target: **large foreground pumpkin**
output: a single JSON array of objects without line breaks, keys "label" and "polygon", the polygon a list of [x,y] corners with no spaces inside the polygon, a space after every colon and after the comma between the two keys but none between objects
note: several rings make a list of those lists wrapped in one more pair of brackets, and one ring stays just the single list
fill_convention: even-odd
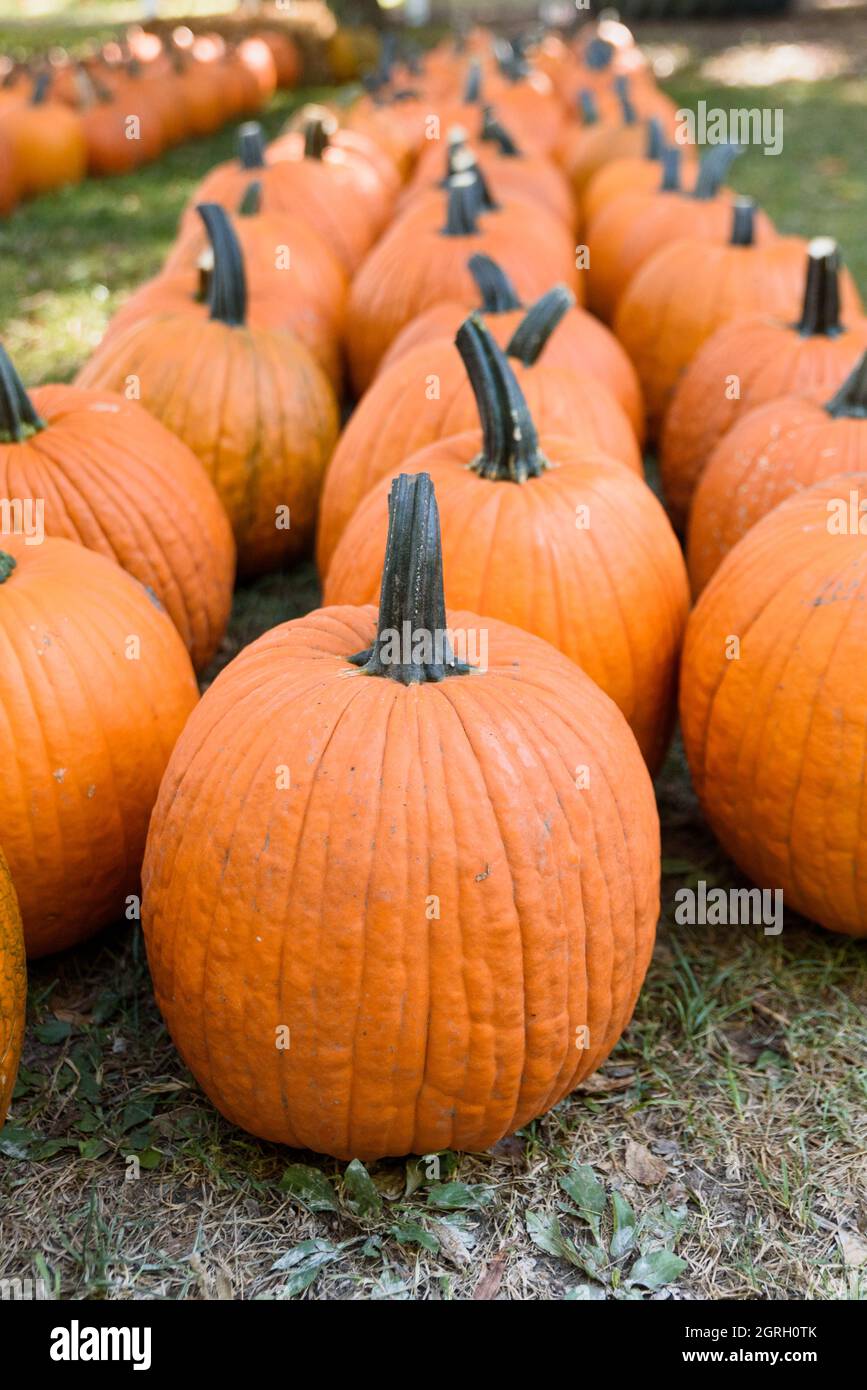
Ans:
[{"label": "large foreground pumpkin", "polygon": [[24,1028],[27,980],[22,927],[16,896],[5,858],[0,849],[0,1130],[4,1124],[19,1064]]},{"label": "large foreground pumpkin", "polygon": [[46,537],[38,546],[17,535],[0,537],[0,749],[4,799],[3,844],[18,895],[28,953],[37,957],[72,945],[126,914],[126,896],[138,892],[139,869],[150,815],[170,751],[198,697],[193,671],[181,638],[157,600],[113,562],[71,541]]},{"label": "large foreground pumpkin", "polygon": [[688,624],[681,676],[681,722],[693,781],[709,824],[737,865],[760,887],[783,890],[785,905],[836,931],[867,936],[867,821],[864,814],[864,766],[867,712],[867,473],[837,475],[789,498],[760,521],[729,554],[702,595]]},{"label": "large foreground pumpkin", "polygon": [[[230,1120],[265,1139],[350,1159],[457,1148],[482,1150],[555,1104],[606,1057],[629,1020],[651,953],[658,907],[658,821],[650,783],[634,740],[616,707],[567,659],[531,635],[469,613],[445,613],[435,500],[429,479],[416,476],[395,482],[379,619],[374,608],[330,607],[277,627],[249,646],[216,678],[177,745],[152,819],[144,870],[144,930],[157,999],[179,1051],[213,1102]],[[487,663],[480,670],[454,660],[445,626],[488,638]],[[428,651],[395,652],[388,635],[406,624],[432,641]]]}]

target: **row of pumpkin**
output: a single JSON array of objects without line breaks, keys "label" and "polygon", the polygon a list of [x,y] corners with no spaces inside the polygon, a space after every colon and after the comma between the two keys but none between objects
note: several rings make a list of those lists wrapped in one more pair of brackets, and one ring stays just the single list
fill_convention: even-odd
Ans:
[{"label": "row of pumpkin", "polygon": [[[685,747],[704,811],[727,851],[757,884],[783,888],[787,905],[838,931],[867,935],[867,843],[863,815],[867,550],[866,320],[833,242],[785,237],[723,183],[733,152],[672,149],[676,114],[622,27],[605,23],[524,49],[479,32],[431,51],[419,72],[388,65],[350,107],[304,110],[268,149],[256,127],[242,127],[238,158],[208,174],[186,212],[165,270],[125,304],[75,384],[27,392],[2,361],[0,482],[9,496],[45,498],[46,542],[8,537],[0,604],[6,766],[14,782],[3,837],[32,955],[64,948],[120,915],[143,858],[143,922],[157,998],[180,1052],[218,1108],[253,1134],[350,1158],[488,1145],[556,1102],[604,1059],[628,1020],[649,962],[659,906],[659,827],[651,781],[671,738],[678,680]],[[206,667],[226,630],[234,568],[249,578],[306,555],[315,541],[326,607],[271,631],[231,661],[198,703],[193,670]],[[689,512],[689,572],[668,515],[642,477],[641,445],[660,444],[665,488],[678,526]],[[359,401],[338,437],[344,360]],[[485,663],[467,659],[456,637],[471,632],[489,644]],[[393,646],[404,630],[438,642]]]},{"label": "row of pumpkin", "polygon": [[269,27],[229,45],[216,33],[195,34],[183,25],[164,38],[136,26],[121,41],[111,41],[76,61],[63,51],[25,63],[3,58],[0,73],[0,213],[8,213],[22,200],[80,180],[88,174],[98,176],[129,173],[187,139],[211,135],[228,122],[260,112],[279,87],[295,87],[300,75],[300,52],[289,35]]}]

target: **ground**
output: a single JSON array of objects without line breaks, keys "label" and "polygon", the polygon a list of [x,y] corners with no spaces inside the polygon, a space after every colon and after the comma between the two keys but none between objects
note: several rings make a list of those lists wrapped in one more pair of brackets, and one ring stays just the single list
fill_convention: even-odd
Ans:
[{"label": "ground", "polygon": [[[663,914],[653,963],[632,1024],[604,1069],[555,1111],[487,1153],[349,1166],[260,1143],[227,1125],[204,1098],[172,1049],[154,1005],[139,930],[123,924],[75,952],[31,966],[28,1039],[10,1121],[0,1140],[0,1278],[41,1278],[52,1296],[95,1298],[630,1298],[867,1298],[867,1153],[867,957],[862,946],[790,917],[778,938],[747,928],[692,928],[673,923],[674,891],[699,879],[727,886],[738,879],[701,820],[678,743],[658,783],[664,842]],[[784,107],[786,151],[778,160],[753,151],[739,163],[736,181],[792,233],[835,233],[861,286],[867,286],[866,199],[862,132],[867,80],[850,76],[856,28],[806,20],[753,26],[745,49],[734,26],[647,28],[670,91],[683,102]],[[230,134],[183,148],[137,176],[86,185],[24,208],[0,228],[0,319],[4,341],[28,382],[72,376],[122,295],[160,267],[181,208],[201,174],[232,147]],[[316,576],[307,566],[239,592],[222,662],[264,629],[317,603]],[[743,80],[765,80],[773,58],[800,79],[753,90]],[[266,120],[273,131],[287,115],[284,98]]]}]

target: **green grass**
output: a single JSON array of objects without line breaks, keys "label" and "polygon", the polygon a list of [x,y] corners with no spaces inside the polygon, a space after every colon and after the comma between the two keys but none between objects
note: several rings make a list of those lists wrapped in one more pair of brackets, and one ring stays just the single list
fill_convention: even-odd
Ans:
[{"label": "green grass", "polygon": [[[701,819],[678,744],[657,784],[664,837],[663,915],[655,957],[632,1024],[603,1071],[551,1113],[483,1155],[442,1154],[430,1170],[414,1160],[382,1162],[365,1171],[258,1142],[222,1121],[181,1064],[155,1011],[138,927],[119,926],[74,952],[31,967],[28,1035],[11,1120],[0,1141],[0,1277],[42,1277],[55,1293],[82,1298],[323,1297],[394,1299],[621,1297],[661,1296],[632,1278],[638,1256],[665,1249],[667,1271],[681,1297],[866,1298],[867,1280],[859,1267],[857,1174],[867,1147],[867,961],[863,947],[789,917],[779,939],[741,928],[693,929],[673,923],[674,892],[699,877],[725,885],[736,877]],[[0,320],[5,341],[29,382],[73,375],[121,295],[158,269],[182,207],[202,174],[233,147],[228,133],[173,152],[157,166],[129,178],[86,184],[22,209],[0,228]],[[837,234],[855,275],[867,286],[867,197],[858,114],[865,83],[801,85],[762,91],[705,89],[693,65],[669,85],[676,98],[725,106],[779,103],[785,108],[785,152],[778,160],[751,151],[737,166],[736,186],[754,193],[787,231]],[[224,660],[266,628],[317,603],[316,576],[308,566],[239,591]],[[291,104],[282,99],[266,119],[272,132]]]}]

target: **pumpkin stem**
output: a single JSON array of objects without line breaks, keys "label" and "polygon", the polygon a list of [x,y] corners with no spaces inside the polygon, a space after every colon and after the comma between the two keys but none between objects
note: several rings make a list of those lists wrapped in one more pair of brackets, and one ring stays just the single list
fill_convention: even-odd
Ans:
[{"label": "pumpkin stem", "polygon": [[263,189],[261,180],[257,179],[250,182],[245,191],[238,206],[238,214],[242,216],[251,216],[258,215],[261,211]]},{"label": "pumpkin stem", "polygon": [[327,121],[320,115],[314,115],[306,122],[304,128],[304,157],[314,159],[321,160],[329,145],[330,134]]},{"label": "pumpkin stem", "polygon": [[603,71],[611,65],[615,51],[613,45],[598,36],[590,40],[585,50],[584,58],[585,66],[594,71]]},{"label": "pumpkin stem", "polygon": [[730,239],[730,245],[747,247],[752,246],[754,242],[756,204],[751,198],[737,198],[733,204],[732,229]]},{"label": "pumpkin stem", "polygon": [[477,315],[473,314],[460,327],[455,340],[468,374],[478,407],[483,433],[483,450],[470,467],[481,476],[490,480],[522,483],[541,474],[548,465],[539,448],[537,432],[521,389],[505,356]]},{"label": "pumpkin stem", "polygon": [[576,304],[574,294],[563,284],[555,286],[530,307],[514,332],[505,350],[508,356],[518,359],[527,367],[535,364],[556,328],[570,309]]},{"label": "pumpkin stem", "polygon": [[796,329],[803,336],[836,336],[841,332],[839,290],[839,256],[836,242],[832,238],[821,237],[812,239],[808,247],[807,271],[802,315]]},{"label": "pumpkin stem", "polygon": [[5,349],[0,344],[0,439],[6,442],[20,442],[46,427],[46,423],[37,413]]},{"label": "pumpkin stem", "polygon": [[717,145],[709,150],[702,159],[692,196],[700,200],[707,200],[717,195],[724,183],[733,162],[742,152],[742,147],[734,143]]},{"label": "pumpkin stem", "polygon": [[50,71],[41,71],[35,79],[30,99],[30,105],[42,105],[48,98],[52,81],[52,75]]},{"label": "pumpkin stem", "polygon": [[447,626],[443,581],[441,535],[433,482],[427,473],[413,475],[402,474],[393,480],[388,501],[389,522],[382,578],[377,636],[373,646],[348,658],[366,674],[395,680],[405,685],[441,680],[450,676],[467,674],[471,668],[455,659]]},{"label": "pumpkin stem", "polygon": [[468,267],[481,296],[481,311],[485,313],[507,313],[521,308],[521,302],[510,279],[499,265],[484,253],[475,253],[468,261]]},{"label": "pumpkin stem", "polygon": [[481,64],[478,59],[473,59],[470,63],[463,94],[463,104],[476,104],[480,102],[482,86],[482,71]]},{"label": "pumpkin stem", "polygon": [[860,358],[846,380],[835,394],[825,405],[826,412],[837,419],[841,417],[867,420],[867,350]]},{"label": "pumpkin stem", "polygon": [[480,209],[477,181],[474,174],[458,174],[448,179],[448,195],[447,220],[441,234],[451,236],[466,236],[478,234],[477,216]]},{"label": "pumpkin stem", "polygon": [[624,125],[633,125],[637,123],[638,118],[636,110],[631,98],[628,79],[624,74],[615,78],[614,87],[621,109],[621,119]]},{"label": "pumpkin stem", "polygon": [[257,169],[265,167],[265,147],[262,127],[256,122],[245,122],[238,129],[238,156],[242,169]]},{"label": "pumpkin stem", "polygon": [[599,119],[599,112],[595,97],[592,91],[588,89],[582,89],[578,95],[578,105],[583,124],[590,125],[598,123]]},{"label": "pumpkin stem", "polygon": [[660,161],[666,147],[661,121],[657,117],[651,117],[647,122],[647,141],[645,157],[650,160]]},{"label": "pumpkin stem", "polygon": [[213,255],[213,259],[208,300],[210,307],[210,318],[230,326],[241,326],[245,323],[247,302],[244,263],[239,242],[225,209],[214,203],[197,205],[197,210],[204,224]]},{"label": "pumpkin stem", "polygon": [[17,562],[13,556],[7,552],[0,550],[0,584],[4,583],[10,576],[13,570],[16,568]]},{"label": "pumpkin stem", "polygon": [[667,146],[662,152],[660,159],[662,171],[662,177],[659,189],[660,192],[681,192],[681,150],[676,146]]},{"label": "pumpkin stem", "polygon": [[500,155],[508,157],[519,157],[522,151],[494,113],[492,106],[485,106],[483,113],[483,120],[480,135],[482,141],[496,143]]}]

